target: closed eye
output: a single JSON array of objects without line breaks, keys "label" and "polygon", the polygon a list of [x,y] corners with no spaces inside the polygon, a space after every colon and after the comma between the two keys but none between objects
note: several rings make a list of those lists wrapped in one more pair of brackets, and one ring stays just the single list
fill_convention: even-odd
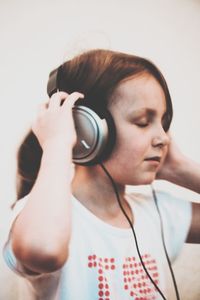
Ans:
[{"label": "closed eye", "polygon": [[136,123],[137,126],[141,128],[147,127],[149,124],[150,123],[146,122],[144,123]]}]

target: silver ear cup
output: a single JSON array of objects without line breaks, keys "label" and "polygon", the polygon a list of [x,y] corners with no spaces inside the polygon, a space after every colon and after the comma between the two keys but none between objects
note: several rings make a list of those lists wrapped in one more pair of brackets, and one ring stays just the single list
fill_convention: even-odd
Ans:
[{"label": "silver ear cup", "polygon": [[105,119],[101,119],[94,111],[87,107],[78,105],[73,107],[73,115],[77,137],[77,142],[73,149],[73,162],[79,164],[87,164],[93,161],[100,156],[106,146],[108,139],[108,127],[107,123]]}]

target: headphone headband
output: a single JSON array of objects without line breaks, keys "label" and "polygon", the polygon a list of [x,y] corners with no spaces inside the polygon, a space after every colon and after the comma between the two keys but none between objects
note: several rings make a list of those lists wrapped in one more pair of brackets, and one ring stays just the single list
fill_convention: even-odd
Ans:
[{"label": "headphone headband", "polygon": [[48,83],[47,86],[47,92],[50,98],[55,92],[57,92],[59,89],[60,85],[59,82],[60,84],[60,79],[62,72],[62,65],[59,66],[59,67],[50,72],[49,77]]}]

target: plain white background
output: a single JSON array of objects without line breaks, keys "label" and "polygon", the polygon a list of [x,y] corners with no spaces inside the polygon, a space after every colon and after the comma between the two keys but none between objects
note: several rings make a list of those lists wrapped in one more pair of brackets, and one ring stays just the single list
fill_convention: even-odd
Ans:
[{"label": "plain white background", "polygon": [[[166,77],[174,104],[174,118],[172,126],[172,133],[183,152],[199,163],[200,143],[199,135],[200,127],[200,90],[199,86],[200,72],[200,0],[100,0],[72,0],[34,0],[0,0],[0,37],[1,41],[0,56],[0,134],[1,141],[0,155],[0,248],[5,234],[5,226],[9,213],[9,206],[15,199],[15,181],[16,149],[22,137],[30,125],[35,115],[39,103],[47,100],[46,87],[49,72],[65,60],[85,49],[98,48],[106,48],[135,54],[146,57],[156,63]],[[200,300],[200,290],[199,286],[200,274],[200,246],[186,245],[175,266],[177,279],[183,300]],[[15,277],[7,269],[0,256],[0,300],[10,300],[17,299]],[[171,184],[159,181],[155,185],[191,200],[199,201],[199,195],[179,188]]]}]

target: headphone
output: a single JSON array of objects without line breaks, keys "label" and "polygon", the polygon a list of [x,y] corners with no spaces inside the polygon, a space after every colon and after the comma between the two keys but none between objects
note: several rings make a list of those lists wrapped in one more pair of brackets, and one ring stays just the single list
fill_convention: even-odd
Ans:
[{"label": "headphone", "polygon": [[[73,108],[72,107],[72,111],[77,137],[77,141],[73,149],[72,154],[72,159],[75,164],[86,165],[94,165],[99,163],[107,159],[111,152],[114,146],[116,137],[116,131],[114,121],[109,111],[105,108],[100,111],[95,110],[95,107],[91,108],[89,104],[84,97],[84,100],[76,101],[82,104],[75,104]],[[56,69],[50,72],[47,87],[47,92],[50,98],[54,92],[63,90],[61,87],[61,80],[64,81],[63,66],[61,65]]]}]

